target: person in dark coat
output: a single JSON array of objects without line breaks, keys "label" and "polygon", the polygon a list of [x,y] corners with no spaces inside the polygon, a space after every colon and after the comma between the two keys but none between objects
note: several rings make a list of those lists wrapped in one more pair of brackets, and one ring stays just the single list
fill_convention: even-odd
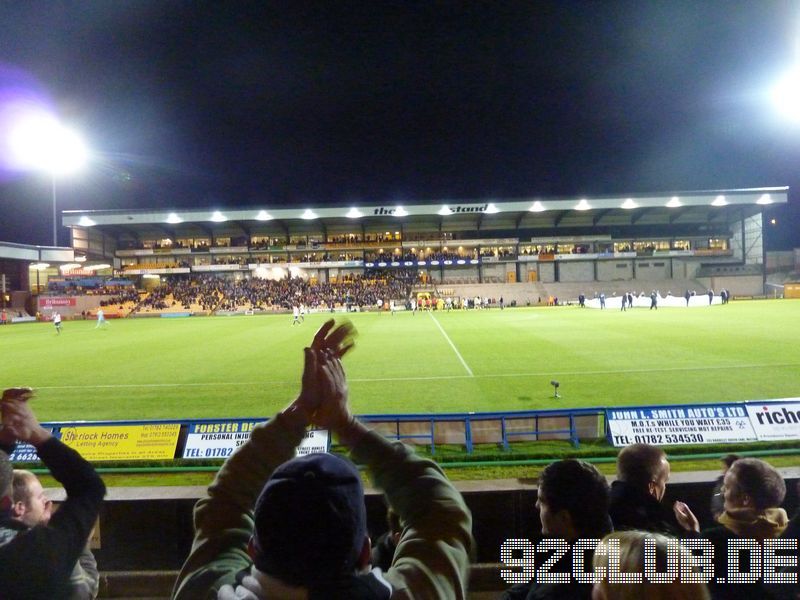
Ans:
[{"label": "person in dark coat", "polygon": [[647,444],[632,444],[620,450],[617,461],[617,480],[611,484],[611,500],[609,512],[615,530],[640,530],[665,534],[674,536],[681,531],[672,511],[665,507],[662,503],[670,473],[670,465],[663,450]]},{"label": "person in dark coat", "polygon": [[[611,531],[612,525],[608,514],[609,500],[609,487],[605,477],[591,464],[575,459],[564,459],[550,464],[542,472],[539,478],[536,508],[539,513],[543,536],[564,540],[572,546],[576,540],[601,539]],[[589,600],[592,592],[592,583],[539,583],[534,581],[515,585],[503,593],[500,600]],[[571,549],[552,566],[551,573],[573,573],[573,555]],[[583,559],[584,571],[590,571],[593,558],[592,551],[585,551]]]}]

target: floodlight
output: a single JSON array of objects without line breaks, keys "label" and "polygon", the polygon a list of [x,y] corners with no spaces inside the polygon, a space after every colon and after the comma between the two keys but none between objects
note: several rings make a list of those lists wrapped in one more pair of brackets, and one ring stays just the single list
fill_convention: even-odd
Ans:
[{"label": "floodlight", "polygon": [[219,211],[214,211],[214,212],[211,217],[211,221],[216,222],[223,222],[227,221],[227,217],[226,217]]},{"label": "floodlight", "polygon": [[667,202],[666,206],[670,208],[676,208],[682,206],[682,204],[678,196],[674,196]]},{"label": "floodlight", "polygon": [[711,204],[713,206],[717,207],[726,206],[728,203],[724,195],[718,195]]},{"label": "floodlight", "polygon": [[485,213],[490,214],[495,214],[501,211],[496,207],[497,206],[493,203],[489,203],[485,211]]},{"label": "floodlight", "polygon": [[546,210],[542,203],[539,201],[535,201],[532,205],[529,210],[531,212],[543,212]]},{"label": "floodlight", "polygon": [[94,221],[90,218],[86,216],[82,216],[79,221],[78,225],[86,227],[90,227],[96,225],[95,221]]},{"label": "floodlight", "polygon": [[310,209],[306,209],[304,213],[301,215],[301,219],[308,220],[310,220],[318,218],[318,215],[315,213]]},{"label": "floodlight", "polygon": [[183,218],[182,220],[176,213],[172,212],[168,216],[166,220],[167,223],[172,224],[178,224],[183,222]]},{"label": "floodlight", "polygon": [[359,211],[356,207],[352,207],[349,211],[345,216],[348,218],[352,219],[359,218],[363,216],[363,213]]},{"label": "floodlight", "polygon": [[447,206],[443,205],[441,209],[436,213],[442,216],[446,216],[452,214],[452,213],[451,209]]},{"label": "floodlight", "polygon": [[79,170],[88,162],[88,150],[82,139],[75,131],[61,125],[51,114],[43,113],[31,113],[22,118],[11,130],[9,136],[9,147],[11,151],[13,164],[22,170],[31,170],[46,171],[54,175],[70,174]]},{"label": "floodlight", "polygon": [[758,206],[759,205],[769,205],[773,202],[771,198],[770,194],[763,194],[757,201]]},{"label": "floodlight", "polygon": [[46,269],[50,267],[50,263],[39,262],[37,263],[32,263],[30,266],[32,269],[41,271]]},{"label": "floodlight", "polygon": [[268,213],[264,210],[262,210],[255,216],[256,220],[263,221],[268,221],[273,219],[273,217]]},{"label": "floodlight", "polygon": [[624,209],[628,210],[637,208],[638,206],[633,200],[632,198],[627,198],[620,207]]},{"label": "floodlight", "polygon": [[789,120],[800,123],[800,66],[797,66],[783,77],[771,90],[771,99],[777,111]]},{"label": "floodlight", "polygon": [[401,217],[408,216],[409,213],[401,206],[397,206],[393,214],[393,216],[397,217]]},{"label": "floodlight", "polygon": [[581,199],[577,205],[575,206],[575,210],[582,211],[590,210],[592,208],[586,199]]}]

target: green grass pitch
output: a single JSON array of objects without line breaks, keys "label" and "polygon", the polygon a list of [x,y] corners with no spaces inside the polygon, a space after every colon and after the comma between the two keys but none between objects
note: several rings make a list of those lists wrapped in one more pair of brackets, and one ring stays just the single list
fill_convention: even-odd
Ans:
[{"label": "green grass pitch", "polygon": [[[562,307],[409,314],[367,313],[350,315],[359,332],[356,348],[345,360],[353,409],[357,414],[474,412],[619,405],[732,401],[800,396],[800,300],[738,302],[705,308],[618,311]],[[60,421],[269,416],[287,404],[298,392],[303,348],[328,315],[309,315],[302,326],[293,326],[288,315],[171,319],[129,319],[109,322],[109,328],[96,330],[94,321],[67,321],[60,336],[49,323],[0,327],[0,386],[30,385],[38,390],[34,406],[41,420]],[[553,400],[552,378],[561,382],[561,400]]]}]

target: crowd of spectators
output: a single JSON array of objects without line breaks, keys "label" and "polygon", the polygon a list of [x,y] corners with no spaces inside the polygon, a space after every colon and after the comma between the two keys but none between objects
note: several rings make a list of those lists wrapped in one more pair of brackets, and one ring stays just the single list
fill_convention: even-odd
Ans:
[{"label": "crowd of spectators", "polygon": [[209,274],[176,275],[163,278],[161,284],[153,289],[141,303],[142,307],[158,310],[164,310],[176,305],[188,310],[193,305],[209,311],[217,310],[232,311],[247,309],[263,310],[286,309],[301,305],[316,309],[329,309],[342,306],[363,307],[382,305],[392,299],[405,299],[419,276],[412,270],[383,270],[377,269],[368,271],[363,275],[345,277],[334,283],[320,283],[297,277],[290,277],[279,279],[263,279],[256,277],[230,278]]}]

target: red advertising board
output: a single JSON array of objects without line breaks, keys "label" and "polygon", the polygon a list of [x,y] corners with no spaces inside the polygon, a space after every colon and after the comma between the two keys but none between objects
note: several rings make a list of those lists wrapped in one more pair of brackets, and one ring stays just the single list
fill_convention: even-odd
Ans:
[{"label": "red advertising board", "polygon": [[76,306],[76,299],[68,297],[39,297],[38,303],[40,308],[44,308],[58,306]]}]

